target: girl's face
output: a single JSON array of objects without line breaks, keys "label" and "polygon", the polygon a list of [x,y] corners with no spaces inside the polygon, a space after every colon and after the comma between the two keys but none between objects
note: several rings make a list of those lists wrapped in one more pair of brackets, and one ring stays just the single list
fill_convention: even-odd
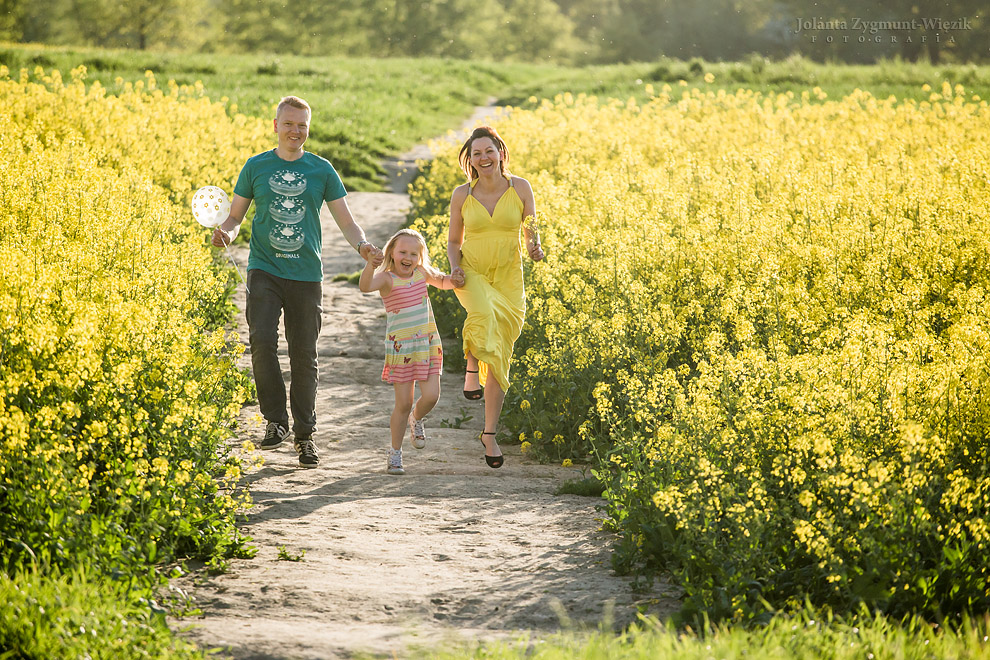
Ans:
[{"label": "girl's face", "polygon": [[470,160],[471,164],[481,176],[489,176],[501,173],[500,164],[502,159],[501,154],[492,139],[485,137],[475,139],[471,144],[470,153]]},{"label": "girl's face", "polygon": [[422,260],[422,250],[421,246],[417,240],[410,236],[401,236],[394,244],[392,253],[393,265],[392,270],[398,275],[405,278],[410,277],[417,266],[419,266]]}]

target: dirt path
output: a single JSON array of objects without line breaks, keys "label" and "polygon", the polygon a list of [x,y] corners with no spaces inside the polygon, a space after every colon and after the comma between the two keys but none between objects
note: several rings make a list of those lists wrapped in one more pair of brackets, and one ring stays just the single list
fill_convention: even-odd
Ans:
[{"label": "dirt path", "polygon": [[[483,425],[483,404],[461,397],[462,374],[444,373],[441,401],[426,421],[431,440],[423,451],[404,444],[405,476],[385,474],[388,421],[393,401],[392,387],[380,381],[385,315],[378,295],[364,295],[353,284],[328,282],[335,274],[357,271],[364,262],[344,241],[328,213],[324,216],[324,326],[319,343],[320,375],[317,444],[322,464],[316,469],[300,469],[290,442],[264,455],[265,466],[246,477],[255,503],[243,527],[259,550],[255,559],[232,561],[229,573],[217,576],[195,573],[173,583],[194,597],[204,615],[172,623],[175,628],[193,627],[183,634],[207,647],[225,647],[237,660],[349,658],[358,653],[404,658],[412,648],[448,642],[511,638],[560,630],[562,613],[577,626],[595,627],[611,615],[617,627],[634,620],[638,608],[664,617],[676,604],[659,585],[651,594],[634,593],[628,580],[612,574],[609,561],[610,536],[600,530],[600,499],[552,494],[562,481],[582,476],[579,469],[535,464],[521,456],[518,445],[503,445],[507,465],[498,471],[487,468],[477,436]],[[355,217],[378,246],[403,223],[410,199],[400,193],[352,193],[347,198]],[[256,405],[242,411],[238,441],[260,438],[264,430]],[[302,561],[279,560],[279,545],[295,556],[305,551]],[[469,416],[461,429],[441,426]],[[242,340],[247,341],[243,312],[238,320]],[[243,269],[247,251],[239,250],[235,256]],[[243,311],[243,286],[236,297]]]}]

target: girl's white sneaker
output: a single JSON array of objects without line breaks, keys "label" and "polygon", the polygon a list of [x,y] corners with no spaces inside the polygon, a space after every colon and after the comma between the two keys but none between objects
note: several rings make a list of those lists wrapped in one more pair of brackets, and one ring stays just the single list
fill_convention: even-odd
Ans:
[{"label": "girl's white sneaker", "polygon": [[401,449],[398,450],[390,448],[388,449],[387,470],[387,474],[401,475],[405,473],[402,465],[402,454]]},{"label": "girl's white sneaker", "polygon": [[410,440],[414,448],[421,449],[426,446],[426,440],[424,420],[417,420],[411,412],[408,419],[408,425],[410,436]]}]

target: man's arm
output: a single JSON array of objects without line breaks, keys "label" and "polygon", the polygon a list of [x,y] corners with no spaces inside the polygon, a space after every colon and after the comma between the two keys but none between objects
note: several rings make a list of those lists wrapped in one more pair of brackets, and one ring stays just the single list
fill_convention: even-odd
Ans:
[{"label": "man's arm", "polygon": [[380,254],[380,250],[367,240],[364,230],[355,221],[346,202],[346,198],[342,197],[326,203],[340,231],[351,246],[358,250],[363,259],[368,260],[372,254]]},{"label": "man's arm", "polygon": [[211,241],[212,245],[216,247],[223,247],[229,245],[237,235],[239,228],[250,205],[251,200],[234,193],[231,203],[230,211],[228,217],[218,226],[214,230]]}]

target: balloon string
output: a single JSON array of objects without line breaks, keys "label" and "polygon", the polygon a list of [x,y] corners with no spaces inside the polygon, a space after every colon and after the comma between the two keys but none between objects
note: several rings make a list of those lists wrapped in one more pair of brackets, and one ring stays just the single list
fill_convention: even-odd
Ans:
[{"label": "balloon string", "polygon": [[229,250],[229,243],[225,243],[225,251],[229,260],[231,264],[234,268],[239,278],[244,284],[246,293],[250,293],[245,277],[241,275],[240,270],[233,258]]}]

